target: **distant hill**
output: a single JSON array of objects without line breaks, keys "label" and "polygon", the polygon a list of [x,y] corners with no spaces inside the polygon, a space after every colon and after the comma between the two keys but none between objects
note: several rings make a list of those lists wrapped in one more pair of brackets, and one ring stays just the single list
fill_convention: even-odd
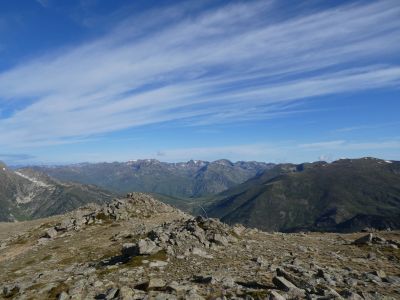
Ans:
[{"label": "distant hill", "polygon": [[330,163],[322,162],[299,164],[281,164],[270,169],[242,184],[234,187],[218,195],[215,200],[207,209],[209,215],[218,217],[228,223],[240,223],[265,230],[293,231],[306,230],[352,231],[361,229],[365,227],[386,228],[400,228],[400,161],[388,161],[372,158],[344,159]]},{"label": "distant hill", "polygon": [[28,169],[23,169],[15,171],[8,169],[5,164],[0,163],[0,221],[10,221],[23,220],[44,217],[63,213],[74,209],[89,203],[96,203],[101,204],[111,201],[116,195],[92,185],[85,185],[77,183],[65,182],[61,182],[50,177],[42,173]]},{"label": "distant hill", "polygon": [[152,159],[151,159],[124,162],[102,163],[87,163],[61,166],[41,167],[34,167],[34,169],[47,174],[62,181],[72,181],[87,184],[93,184],[118,193],[125,193],[133,191],[156,193],[180,198],[197,197],[216,194],[236,185],[242,183],[255,176],[272,167],[274,165],[260,162],[239,162],[233,163],[224,159],[211,162],[197,160],[179,163],[167,163]]}]

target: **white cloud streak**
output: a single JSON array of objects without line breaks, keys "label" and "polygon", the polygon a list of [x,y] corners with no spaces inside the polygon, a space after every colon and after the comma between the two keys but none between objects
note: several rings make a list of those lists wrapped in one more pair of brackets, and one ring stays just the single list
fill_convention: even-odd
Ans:
[{"label": "white cloud streak", "polygon": [[284,115],[302,110],[294,107],[299,102],[312,97],[380,88],[397,88],[400,84],[400,66],[390,64],[390,58],[400,56],[400,7],[396,1],[384,1],[347,5],[328,10],[300,14],[288,19],[274,17],[280,13],[272,2],[257,1],[228,5],[212,11],[204,11],[191,17],[184,15],[187,8],[152,12],[153,19],[141,16],[126,20],[115,26],[108,35],[82,45],[62,49],[19,65],[0,74],[0,107],[20,107],[0,121],[0,144],[31,146],[80,140],[87,137],[137,126],[178,120],[199,125],[217,122],[243,121]]}]

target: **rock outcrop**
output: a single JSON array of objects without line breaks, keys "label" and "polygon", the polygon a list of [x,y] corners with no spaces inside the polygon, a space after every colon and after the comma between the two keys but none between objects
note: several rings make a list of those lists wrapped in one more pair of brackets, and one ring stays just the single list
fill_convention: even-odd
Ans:
[{"label": "rock outcrop", "polygon": [[397,248],[400,233],[395,231],[387,232],[375,232],[371,235],[360,234],[306,233],[287,234],[281,233],[267,233],[239,225],[229,226],[215,219],[193,217],[160,202],[145,194],[133,193],[128,198],[115,200],[104,206],[91,205],[62,216],[36,223],[28,222],[24,230],[15,235],[0,239],[0,298],[30,299],[247,299],[397,299],[400,291],[400,254]]}]

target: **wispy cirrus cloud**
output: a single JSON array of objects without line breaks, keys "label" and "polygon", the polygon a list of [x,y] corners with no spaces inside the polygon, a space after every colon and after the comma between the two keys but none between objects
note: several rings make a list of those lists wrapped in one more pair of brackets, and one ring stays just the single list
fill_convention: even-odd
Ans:
[{"label": "wispy cirrus cloud", "polygon": [[397,88],[400,83],[400,66],[391,64],[390,57],[398,57],[400,52],[400,7],[396,0],[353,4],[314,12],[305,11],[291,17],[282,15],[272,0],[230,4],[213,10],[204,10],[187,6],[161,9],[150,14],[127,19],[115,25],[109,34],[87,43],[68,47],[23,63],[0,74],[0,106],[16,107],[0,119],[0,144],[27,145],[39,145],[80,140],[90,136],[154,123],[176,121],[200,125],[205,124],[260,119],[302,112],[301,103],[313,97],[379,88]]},{"label": "wispy cirrus cloud", "polygon": [[342,133],[343,132],[349,132],[363,130],[377,129],[381,128],[392,127],[400,125],[400,122],[390,122],[388,123],[382,123],[370,125],[362,125],[347,127],[339,128],[333,131],[334,132]]}]

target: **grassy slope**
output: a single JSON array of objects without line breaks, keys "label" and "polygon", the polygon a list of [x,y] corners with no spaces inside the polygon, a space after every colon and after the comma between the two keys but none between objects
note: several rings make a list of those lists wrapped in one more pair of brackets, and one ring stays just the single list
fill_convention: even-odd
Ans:
[{"label": "grassy slope", "polygon": [[[218,196],[218,200],[209,207],[213,216],[221,217],[223,221],[230,223],[240,222],[250,226],[257,227],[268,230],[295,230],[300,228],[318,230],[352,230],[343,226],[337,225],[355,217],[359,219],[369,215],[385,221],[387,226],[400,227],[400,211],[400,162],[389,163],[373,159],[361,159],[359,160],[342,160],[329,164],[315,164],[278,166],[258,177],[225,192]],[[361,222],[358,226],[366,225]],[[348,226],[355,226],[354,222]]]}]

